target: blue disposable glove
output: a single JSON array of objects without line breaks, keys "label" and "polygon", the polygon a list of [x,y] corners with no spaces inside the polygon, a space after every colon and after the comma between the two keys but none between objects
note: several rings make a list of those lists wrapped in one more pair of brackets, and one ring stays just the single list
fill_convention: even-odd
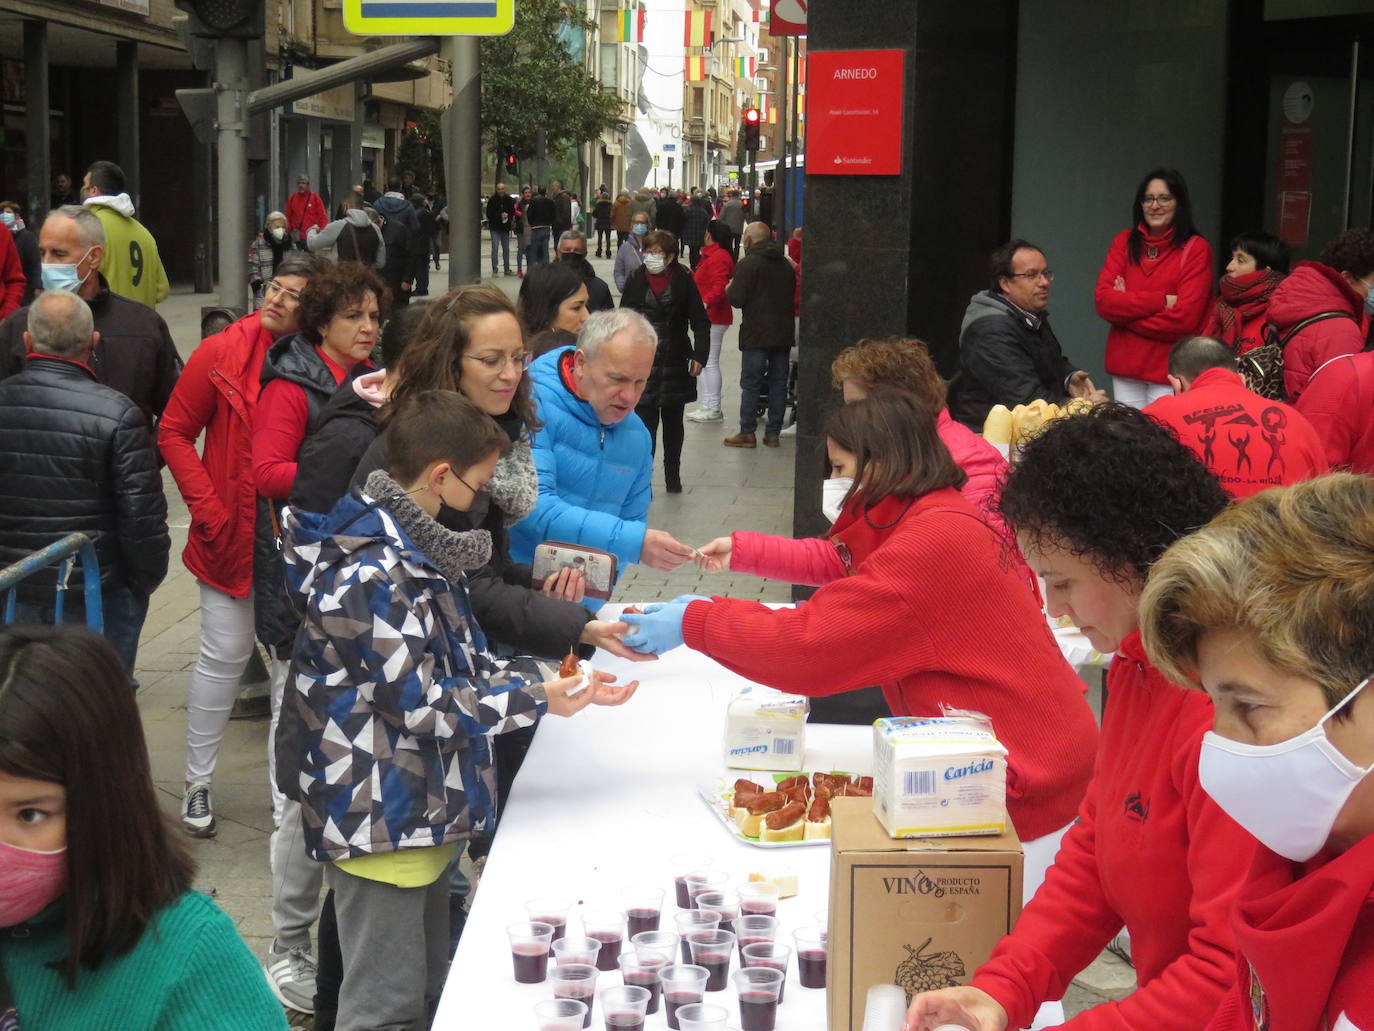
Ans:
[{"label": "blue disposable glove", "polygon": [[674,602],[648,606],[643,613],[623,613],[619,618],[635,628],[622,639],[627,647],[642,653],[658,655],[682,645],[684,641],[682,625],[687,603]]},{"label": "blue disposable glove", "polygon": [[692,594],[683,594],[671,600],[670,604],[687,603],[694,601],[713,601],[710,597]]}]

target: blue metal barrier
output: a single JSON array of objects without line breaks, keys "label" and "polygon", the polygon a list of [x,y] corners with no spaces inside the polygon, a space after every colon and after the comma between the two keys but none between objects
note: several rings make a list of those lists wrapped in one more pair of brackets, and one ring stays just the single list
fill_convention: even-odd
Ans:
[{"label": "blue metal barrier", "polygon": [[102,632],[103,618],[98,561],[93,544],[85,534],[74,533],[6,568],[0,569],[0,591],[5,591],[4,624],[14,623],[17,584],[44,568],[58,563],[56,591],[54,606],[54,622],[61,625],[66,584],[75,560],[79,556],[83,572],[86,621],[91,631]]}]

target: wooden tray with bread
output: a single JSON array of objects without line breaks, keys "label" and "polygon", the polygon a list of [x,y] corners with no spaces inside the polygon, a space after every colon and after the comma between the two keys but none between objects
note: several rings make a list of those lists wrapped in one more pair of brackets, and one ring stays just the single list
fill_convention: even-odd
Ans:
[{"label": "wooden tray with bread", "polygon": [[827,844],[831,836],[830,799],[839,796],[872,796],[872,777],[853,776],[839,771],[825,772],[818,771],[810,774],[777,773],[763,776],[772,780],[771,786],[746,778],[730,781],[724,777],[698,787],[699,795],[717,816],[728,833],[745,843],[762,848],[779,848]]}]

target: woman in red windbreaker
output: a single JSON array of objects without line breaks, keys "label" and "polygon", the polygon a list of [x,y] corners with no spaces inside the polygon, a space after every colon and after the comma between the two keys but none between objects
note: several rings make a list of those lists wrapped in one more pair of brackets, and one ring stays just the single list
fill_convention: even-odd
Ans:
[{"label": "woman in red windbreaker", "polygon": [[1198,774],[1203,788],[1258,844],[1230,916],[1236,943],[1235,984],[1209,1022],[1199,1006],[1199,1026],[1215,1031],[1355,1031],[1374,1028],[1374,776],[1374,634],[1374,481],[1362,475],[1334,474],[1255,496],[1230,508],[1200,532],[1174,545],[1154,567],[1141,600],[1142,637],[1149,656],[1167,677],[1203,688],[1214,702],[1213,730],[1203,738]]},{"label": "woman in red windbreaker", "polygon": [[1262,345],[1271,295],[1286,276],[1290,268],[1291,254],[1288,244],[1267,232],[1256,231],[1239,234],[1230,243],[1231,258],[1219,283],[1219,294],[1205,335],[1222,340],[1236,355],[1242,355]]},{"label": "woman in red windbreaker", "polygon": [[1210,315],[1212,259],[1211,245],[1196,232],[1186,182],[1178,171],[1160,168],[1147,173],[1137,189],[1133,206],[1133,227],[1116,234],[1096,283],[1095,300],[1098,315],[1110,324],[1106,349],[1106,371],[1113,376],[1113,399],[1140,408],[1172,392],[1167,380],[1167,357],[1171,346],[1181,338],[1202,333]]},{"label": "woman in red windbreaker", "polygon": [[720,356],[725,332],[733,324],[733,310],[725,295],[725,289],[733,274],[735,262],[731,249],[732,235],[723,223],[713,220],[707,227],[707,239],[693,278],[705,304],[710,325],[710,342],[707,362],[699,377],[701,404],[686,418],[694,423],[722,421],[722,375],[720,367]]}]

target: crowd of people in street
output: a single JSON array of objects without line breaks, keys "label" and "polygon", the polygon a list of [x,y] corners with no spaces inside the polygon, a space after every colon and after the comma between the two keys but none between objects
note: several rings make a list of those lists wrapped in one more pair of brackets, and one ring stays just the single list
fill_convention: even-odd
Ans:
[{"label": "crowd of people in street", "polygon": [[[560,182],[485,199],[491,273],[523,275],[516,302],[490,282],[424,297],[446,208],[404,172],[344,196],[332,217],[305,175],[247,255],[259,305],[180,360],[156,305],[169,289],[153,238],[136,219],[119,167],[100,160],[33,231],[7,201],[0,236],[0,562],[13,562],[73,532],[89,536],[99,559],[101,634],[84,631],[83,571],[71,570],[58,616],[53,569],[23,581],[0,639],[0,988],[0,1026],[284,1027],[283,1007],[313,1014],[317,1030],[427,1027],[463,927],[470,888],[458,859],[485,855],[538,722],[631,702],[639,682],[560,670],[565,652],[646,662],[685,645],[760,684],[816,698],[880,685],[883,714],[937,716],[944,706],[987,714],[1008,752],[1008,813],[1025,851],[1025,910],[968,985],[915,994],[906,1028],[990,1031],[1061,1024],[1064,989],[1124,929],[1139,988],[1072,1024],[1134,1031],[1374,1026],[1374,643],[1374,364],[1364,346],[1374,305],[1374,230],[1349,229],[1308,262],[1263,231],[1238,235],[1219,285],[1181,174],[1161,167],[1143,176],[1094,287],[1112,396],[1065,352],[1050,325],[1050,257],[1024,238],[999,245],[961,323],[956,374],[946,381],[921,339],[855,337],[828,369],[837,395],[825,419],[824,535],[799,541],[749,530],[692,545],[649,518],[661,460],[663,491],[680,494],[685,422],[725,422],[720,349],[739,311],[739,425],[724,447],[779,447],[787,422],[803,288],[802,243],[749,218],[737,191],[598,191],[587,211]],[[262,751],[271,816],[272,946],[255,959],[217,906],[190,888],[194,867],[185,839],[217,835],[213,776],[242,674],[259,644],[269,655],[271,723]],[[191,515],[182,561],[199,586],[200,651],[188,684],[180,838],[159,815],[135,699],[138,635],[170,562],[164,463]],[[610,553],[619,565],[756,575],[816,589],[797,607],[689,595],[603,620],[581,573],[533,581],[530,563],[547,540]],[[1046,621],[1069,619],[1111,663],[1100,726]],[[999,406],[1068,408],[1007,449],[981,435]]]}]

